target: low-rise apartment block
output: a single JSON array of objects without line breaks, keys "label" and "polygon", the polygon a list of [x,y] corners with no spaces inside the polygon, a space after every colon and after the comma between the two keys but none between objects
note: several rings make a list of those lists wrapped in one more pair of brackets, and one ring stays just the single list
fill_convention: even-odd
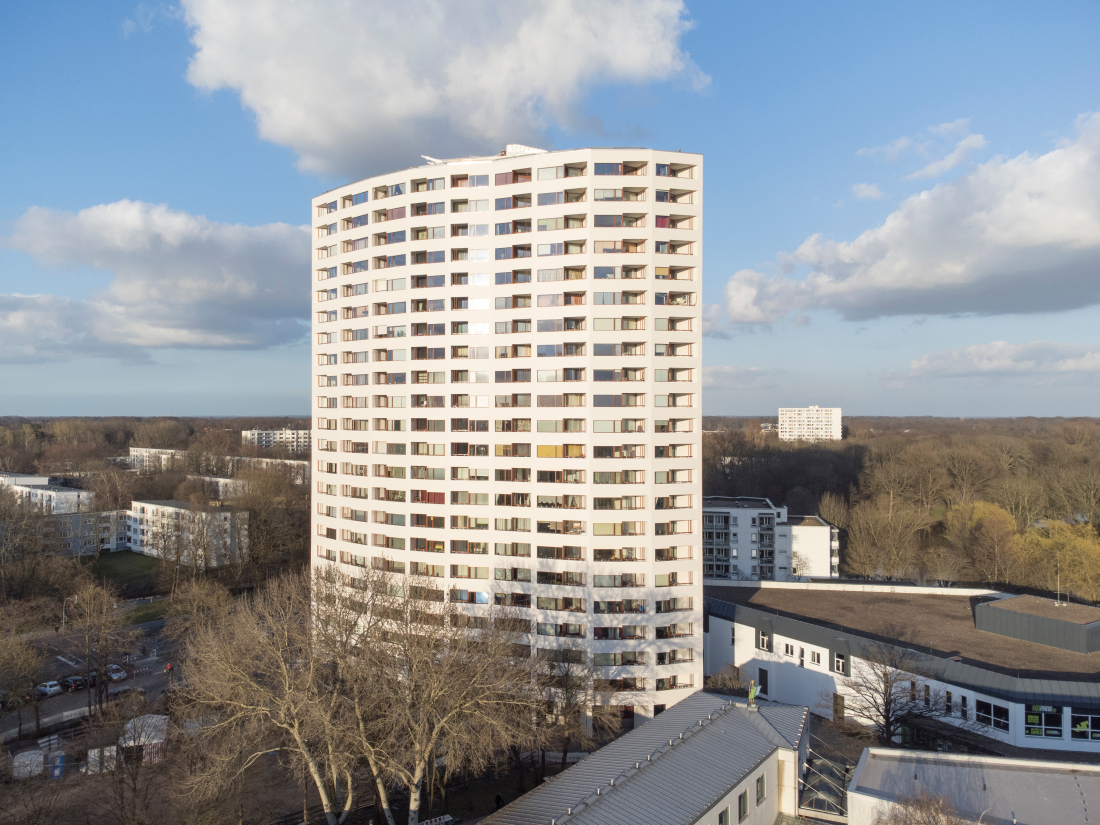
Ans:
[{"label": "low-rise apartment block", "polygon": [[0,473],[0,487],[11,491],[23,505],[32,506],[47,514],[77,513],[90,511],[94,505],[94,495],[85,490],[63,486],[55,483],[49,476],[9,473]]},{"label": "low-rise apartment block", "polygon": [[843,436],[841,408],[823,408],[815,405],[803,408],[778,408],[778,431],[780,440],[789,441],[805,441],[840,440]]},{"label": "low-rise apartment block", "polygon": [[[272,458],[231,456],[215,456],[211,459],[216,466],[214,472],[225,473],[224,478],[243,470],[256,469],[278,469],[288,472],[295,483],[308,483],[310,478],[310,461]],[[200,454],[193,454],[189,451],[183,450],[138,447],[129,447],[131,468],[143,472],[152,472],[166,470],[186,471],[203,469],[192,465],[199,462]]]},{"label": "low-rise apartment block", "polygon": [[839,532],[818,516],[789,516],[786,507],[777,507],[768,498],[707,496],[703,501],[703,573],[705,581],[738,580],[786,581],[801,578],[836,578],[839,574]]},{"label": "low-rise apartment block", "polygon": [[270,430],[255,430],[242,430],[242,445],[251,445],[265,447],[282,447],[295,452],[302,452],[309,451],[311,444],[311,430],[294,430],[290,429]]},{"label": "low-rise apartment block", "polygon": [[140,501],[134,500],[127,517],[128,548],[136,552],[201,569],[217,567],[242,558],[248,552],[247,513],[237,511],[232,507],[206,505],[198,507],[179,501]]}]

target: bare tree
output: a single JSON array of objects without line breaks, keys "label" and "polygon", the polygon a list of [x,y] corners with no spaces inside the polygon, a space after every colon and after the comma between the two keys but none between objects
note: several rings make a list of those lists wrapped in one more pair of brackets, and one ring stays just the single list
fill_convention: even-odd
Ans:
[{"label": "bare tree", "polygon": [[154,802],[167,793],[166,759],[168,755],[168,716],[153,713],[143,696],[135,694],[111,703],[89,719],[83,734],[84,743],[89,750],[90,782],[83,795],[83,805],[100,820],[116,822],[122,825],[149,825],[157,819]]},{"label": "bare tree", "polygon": [[[845,703],[845,717],[866,725],[875,733],[880,744],[889,746],[898,741],[904,729],[928,720],[951,721],[957,726],[967,727],[969,721],[959,715],[959,709],[951,704],[946,693],[933,685],[923,675],[917,654],[907,649],[882,643],[872,645],[850,664],[852,675],[838,687]],[[831,706],[834,699],[831,694],[821,698]]]},{"label": "bare tree", "polygon": [[976,825],[981,822],[984,816],[974,820],[960,816],[947,798],[940,796],[931,796],[923,793],[919,796],[898,799],[887,811],[876,816],[873,825]]},{"label": "bare tree", "polygon": [[438,758],[444,759],[445,778],[458,770],[483,770],[498,753],[519,742],[530,741],[534,716],[542,700],[534,677],[529,642],[530,620],[514,615],[510,609],[491,606],[472,616],[445,595],[438,580],[419,575],[396,579],[382,600],[377,642],[364,651],[362,675],[354,680],[371,688],[374,702],[360,705],[363,730],[374,731],[372,752],[379,757],[386,773],[397,778],[409,791],[409,824],[415,825],[419,820],[423,788]]},{"label": "bare tree", "polygon": [[745,688],[740,671],[735,665],[727,664],[726,666],[707,677],[705,681],[705,687],[708,691],[727,694],[732,694]]},{"label": "bare tree", "polygon": [[543,705],[544,733],[559,740],[562,748],[560,770],[565,770],[569,753],[574,748],[589,750],[621,729],[621,712],[600,698],[609,696],[617,690],[614,684],[598,679],[598,672],[584,650],[540,651],[538,676],[543,692]]},{"label": "bare tree", "polygon": [[924,556],[925,571],[928,577],[944,586],[949,586],[966,578],[970,571],[965,555],[953,547],[938,545],[929,549]]},{"label": "bare tree", "polygon": [[137,634],[119,614],[116,606],[118,595],[112,587],[87,582],[75,592],[73,602],[68,609],[72,618],[73,637],[85,663],[85,677],[90,685],[87,694],[89,715],[95,707],[102,708],[106,702],[108,689],[107,666],[121,662],[125,654],[132,651]]},{"label": "bare tree", "polygon": [[338,723],[346,704],[328,654],[310,628],[311,603],[308,577],[289,575],[272,580],[249,600],[236,602],[218,622],[196,622],[188,634],[183,659],[188,676],[180,691],[196,729],[195,740],[205,747],[205,758],[186,779],[186,787],[201,800],[219,791],[267,753],[281,752],[306,773],[320,797],[329,825],[344,822],[356,803],[357,759],[345,726]]}]

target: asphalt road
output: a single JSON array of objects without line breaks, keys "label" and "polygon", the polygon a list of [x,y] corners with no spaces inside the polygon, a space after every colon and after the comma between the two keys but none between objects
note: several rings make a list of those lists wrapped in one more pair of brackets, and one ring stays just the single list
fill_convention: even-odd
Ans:
[{"label": "asphalt road", "polygon": [[[144,638],[139,641],[134,661],[123,665],[129,675],[127,679],[111,683],[112,687],[133,686],[143,688],[150,700],[156,699],[169,685],[169,674],[164,671],[165,664],[173,661],[174,647],[160,636],[164,626],[163,619],[133,626],[144,634]],[[41,641],[50,657],[46,670],[48,680],[56,680],[69,675],[84,675],[84,660],[75,653],[73,639],[61,634]],[[86,690],[49,697],[39,702],[39,714],[43,721],[68,711],[87,707],[88,697]],[[5,739],[10,732],[18,730],[18,720],[13,714],[4,719],[2,731]],[[25,732],[34,727],[34,707],[23,710],[23,728]],[[145,655],[140,654],[143,645],[145,649]],[[172,678],[179,678],[176,670]]]}]

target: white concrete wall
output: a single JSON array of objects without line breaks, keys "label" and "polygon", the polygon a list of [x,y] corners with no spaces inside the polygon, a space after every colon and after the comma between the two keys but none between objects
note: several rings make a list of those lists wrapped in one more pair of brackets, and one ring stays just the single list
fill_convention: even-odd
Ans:
[{"label": "white concrete wall", "polygon": [[[675,675],[702,684],[701,455],[701,328],[702,156],[641,149],[580,149],[528,156],[480,158],[402,170],[339,187],[314,199],[310,209],[315,248],[311,284],[314,315],[311,388],[318,432],[313,442],[314,495],[313,536],[315,565],[335,558],[346,574],[355,575],[355,565],[341,563],[341,554],[444,566],[439,588],[530,594],[533,606],[537,597],[586,599],[584,614],[532,609],[524,611],[535,622],[584,624],[585,640],[532,635],[533,645],[548,649],[585,647],[590,653],[638,650],[647,653],[647,665],[606,669],[604,677],[644,677],[649,690],[610,696],[612,704],[632,704],[639,719],[651,716],[653,704],[672,705],[692,688],[655,692],[656,679]],[[452,490],[486,495],[530,493],[532,507],[451,504]],[[444,262],[375,269],[375,256],[444,251]],[[412,372],[444,373],[444,383],[374,385],[374,372]],[[377,246],[375,234],[442,226],[443,238]],[[638,641],[595,641],[592,627],[645,625],[648,638]],[[592,602],[646,599],[645,614],[595,615]],[[647,162],[647,175],[595,176],[594,163]],[[644,536],[596,536],[595,523],[644,521]],[[596,446],[644,445],[645,459],[593,459]],[[582,563],[536,558],[538,545],[584,547]],[[595,511],[595,497],[644,496],[645,509]],[[404,515],[405,526],[353,521],[343,517],[344,509]],[[406,493],[404,503],[349,497],[344,487],[392,489]],[[594,589],[593,575],[644,574],[644,586]],[[646,266],[645,278],[595,280],[595,266]],[[539,495],[585,495],[586,509],[536,508]],[[584,587],[536,583],[538,571],[585,572]],[[594,395],[646,394],[645,407],[594,407]],[[640,548],[644,562],[595,562],[594,549]],[[539,445],[584,444],[584,459],[538,458]],[[644,381],[594,382],[596,369],[644,368]],[[644,343],[646,355],[595,357],[595,344]],[[584,343],[584,357],[537,357],[539,344]],[[645,201],[595,201],[595,189],[644,188]],[[596,241],[645,240],[645,252],[595,254]],[[593,472],[641,471],[644,483],[594,485]],[[538,471],[585,470],[584,484],[537,483]],[[584,266],[584,280],[538,282],[538,270]],[[643,227],[595,227],[594,215],[645,215]],[[538,420],[586,419],[585,432],[538,432]],[[586,406],[539,408],[537,396],[584,393]],[[587,163],[585,176],[539,180],[538,168]],[[579,535],[538,534],[537,521],[583,521]],[[538,382],[538,370],[585,368],[584,381]],[[585,215],[584,228],[538,231],[538,219]],[[537,256],[538,244],[584,241],[583,254]],[[538,321],[584,317],[584,330],[539,333]],[[586,201],[538,206],[538,195],[584,188]],[[644,304],[595,304],[595,293],[645,292]],[[595,432],[595,421],[645,420],[644,432]],[[584,305],[538,306],[538,295],[586,292]],[[657,640],[656,627],[673,623],[693,624],[694,637]],[[656,177],[657,163],[694,164],[692,179]],[[644,318],[644,329],[596,330],[596,319]],[[657,651],[693,650],[695,661],[656,667]],[[656,280],[655,269],[668,266],[693,266],[693,280]],[[488,580],[451,578],[452,564],[490,568]],[[488,457],[451,456],[453,441],[488,445]],[[494,568],[529,568],[531,583],[496,581]],[[670,292],[694,293],[695,306],[657,305],[655,295]],[[495,260],[495,248],[531,243],[531,258]],[[495,370],[531,369],[530,383],[494,383]],[[532,232],[496,237],[494,224],[531,219]],[[488,542],[487,555],[451,554],[453,540]],[[490,530],[452,530],[451,517],[487,517]],[[657,615],[654,602],[671,598],[694,600],[690,610]],[[495,444],[530,443],[531,457],[495,457]],[[531,482],[495,481],[495,468],[529,468]],[[497,186],[495,174],[531,168],[532,182]],[[533,206],[496,211],[496,198],[530,193]],[[495,395],[531,394],[531,407],[496,408]],[[495,285],[495,273],[531,269],[530,283]],[[489,432],[453,432],[454,417],[488,421]],[[654,191],[692,190],[692,203],[658,203]],[[494,555],[497,543],[530,543],[530,557]],[[654,244],[665,241],[690,241],[692,254],[657,254]],[[530,345],[531,357],[495,359],[495,346]],[[530,318],[531,332],[496,334],[495,323]],[[530,307],[494,310],[496,297],[531,295]],[[488,175],[488,187],[452,187],[451,175]],[[530,419],[531,432],[496,432],[495,420]],[[495,530],[495,519],[529,518],[530,532]],[[692,394],[691,407],[660,407],[655,400],[671,393]],[[421,346],[446,349],[442,360],[412,361],[411,349]],[[656,497],[691,496],[689,508],[656,510]],[[656,216],[689,216],[692,228],[656,228]],[[488,481],[455,481],[451,470],[464,467],[486,472]],[[655,524],[675,520],[691,530],[672,536],[655,536]],[[412,490],[443,493],[444,504],[414,505]],[[413,409],[412,395],[443,396],[445,407]],[[442,530],[412,527],[413,513],[443,518]],[[657,370],[690,369],[690,381],[658,382]],[[444,203],[445,213],[414,217],[410,210],[416,203]],[[412,337],[413,324],[443,324],[444,336]],[[656,357],[657,345],[689,344],[691,355]],[[374,187],[405,183],[407,194],[375,200]],[[452,370],[485,372],[486,382],[452,383]],[[445,189],[413,193],[413,180],[445,178]],[[414,432],[412,419],[444,420],[446,431]],[[486,348],[487,359],[455,359],[452,347]],[[413,551],[415,538],[443,541],[445,553]],[[452,237],[452,225],[486,225],[486,235]],[[692,474],[689,483],[657,483],[657,474],[674,470]],[[413,465],[442,470],[443,479],[417,480],[410,475]],[[413,290],[412,276],[443,276],[443,286]],[[443,311],[412,313],[413,300],[443,300]],[[405,302],[406,313],[380,316],[374,310],[379,302]],[[452,286],[452,273],[486,276],[484,285]],[[452,212],[453,200],[484,201],[487,211]],[[402,350],[406,360],[375,363],[375,349]],[[406,207],[406,217],[376,223],[375,211]],[[374,464],[403,468],[405,478],[375,477]],[[691,456],[657,459],[656,448],[674,444]],[[692,583],[658,588],[655,579],[671,572]],[[678,560],[656,562],[656,549],[684,547]],[[341,375],[370,374],[371,385],[344,385]],[[452,323],[486,324],[485,330],[455,335]],[[481,302],[486,309],[453,309],[452,297]],[[439,445],[436,455],[412,455],[412,443]],[[406,336],[378,339],[378,327],[399,326]],[[656,421],[680,420],[678,433],[656,432]],[[344,352],[369,353],[371,362],[344,363]],[[668,318],[686,319],[679,332],[657,329]],[[403,549],[373,545],[374,535],[403,542]],[[468,394],[474,407],[451,407],[451,395]],[[344,264],[369,261],[369,270],[344,275]],[[370,192],[366,203],[345,207],[343,197]],[[345,230],[343,220],[368,215],[368,225]],[[379,445],[402,444],[405,454],[379,454]],[[344,318],[344,311],[366,306],[371,317]],[[378,407],[374,396],[390,396],[404,406]],[[342,530],[365,535],[367,545],[342,539]],[[397,422],[404,429],[377,431],[378,419]],[[343,341],[344,331],[366,331],[368,339]],[[318,206],[336,201],[337,211],[319,216]],[[469,260],[450,260],[455,249],[469,249]],[[369,240],[363,249],[344,251],[344,243]],[[390,290],[387,279],[404,279],[404,290]],[[337,234],[320,237],[320,227],[337,224]],[[344,398],[363,399],[368,406],[347,407]],[[318,278],[329,266],[338,268],[336,278]],[[344,472],[343,465],[364,467],[363,474]],[[365,287],[360,294],[344,295],[353,284]],[[371,429],[347,430],[345,419]],[[336,312],[336,321],[322,320],[321,313]],[[333,397],[340,407],[319,406]]]}]

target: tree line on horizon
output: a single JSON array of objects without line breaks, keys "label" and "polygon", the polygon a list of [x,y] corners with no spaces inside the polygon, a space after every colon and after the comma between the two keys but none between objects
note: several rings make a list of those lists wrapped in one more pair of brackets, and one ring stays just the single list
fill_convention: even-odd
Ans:
[{"label": "tree line on horizon", "polygon": [[848,437],[838,442],[783,442],[759,428],[759,421],[709,419],[704,439],[704,494],[766,497],[797,515],[817,514],[841,530],[841,572],[849,577],[942,583],[974,582],[1053,593],[1062,590],[1088,602],[1100,601],[1100,427],[1093,419],[900,419],[883,426],[881,420],[848,420]]}]

